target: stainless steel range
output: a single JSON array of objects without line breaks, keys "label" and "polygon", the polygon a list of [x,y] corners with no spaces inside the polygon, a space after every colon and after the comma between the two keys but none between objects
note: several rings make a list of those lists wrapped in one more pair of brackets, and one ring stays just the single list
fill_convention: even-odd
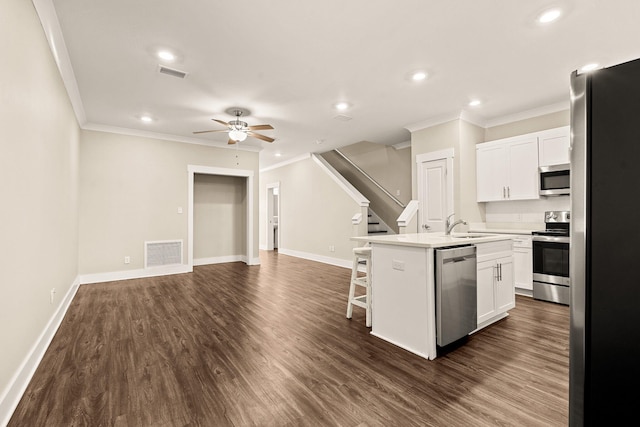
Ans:
[{"label": "stainless steel range", "polygon": [[532,232],[533,260],[533,298],[568,305],[570,301],[570,280],[569,273],[570,211],[546,211],[545,216],[545,230]]}]

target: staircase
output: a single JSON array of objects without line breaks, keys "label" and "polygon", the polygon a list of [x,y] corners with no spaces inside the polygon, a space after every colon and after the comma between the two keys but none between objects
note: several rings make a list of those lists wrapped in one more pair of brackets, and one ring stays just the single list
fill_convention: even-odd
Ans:
[{"label": "staircase", "polygon": [[397,234],[387,226],[371,209],[368,209],[368,235],[377,234]]},{"label": "staircase", "polygon": [[338,150],[332,150],[321,155],[327,162],[365,197],[370,201],[370,208],[374,209],[375,213],[369,209],[370,216],[369,219],[369,234],[375,234],[384,233],[397,234],[399,230],[397,223],[397,219],[402,212],[405,206],[372,178],[347,158]]}]

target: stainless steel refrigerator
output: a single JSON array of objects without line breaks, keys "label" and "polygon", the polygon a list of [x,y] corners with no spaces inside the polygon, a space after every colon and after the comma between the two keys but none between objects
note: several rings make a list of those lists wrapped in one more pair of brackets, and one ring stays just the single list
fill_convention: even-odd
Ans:
[{"label": "stainless steel refrigerator", "polygon": [[585,74],[573,73],[571,77],[571,217],[570,263],[571,300],[569,425],[573,426],[626,425],[637,422],[640,398],[640,59]]}]

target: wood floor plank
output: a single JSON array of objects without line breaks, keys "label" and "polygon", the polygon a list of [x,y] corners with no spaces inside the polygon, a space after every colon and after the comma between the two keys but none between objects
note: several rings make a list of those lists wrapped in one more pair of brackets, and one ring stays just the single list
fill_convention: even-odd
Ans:
[{"label": "wood floor plank", "polygon": [[10,421],[9,426],[383,426],[563,426],[568,424],[568,307],[517,296],[516,305],[507,318],[469,337],[465,344],[430,362],[368,334],[364,310],[355,308],[351,321],[345,317],[350,270],[264,251],[260,267],[234,263],[195,267],[194,273],[81,286],[49,348]]}]

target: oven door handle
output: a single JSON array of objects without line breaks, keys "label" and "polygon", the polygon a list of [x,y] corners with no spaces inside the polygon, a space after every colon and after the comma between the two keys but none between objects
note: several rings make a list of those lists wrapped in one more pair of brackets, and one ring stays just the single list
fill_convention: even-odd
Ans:
[{"label": "oven door handle", "polygon": [[569,243],[570,243],[570,237],[566,237],[564,236],[560,237],[548,236],[543,236],[533,235],[532,237],[532,241],[545,242]]}]

